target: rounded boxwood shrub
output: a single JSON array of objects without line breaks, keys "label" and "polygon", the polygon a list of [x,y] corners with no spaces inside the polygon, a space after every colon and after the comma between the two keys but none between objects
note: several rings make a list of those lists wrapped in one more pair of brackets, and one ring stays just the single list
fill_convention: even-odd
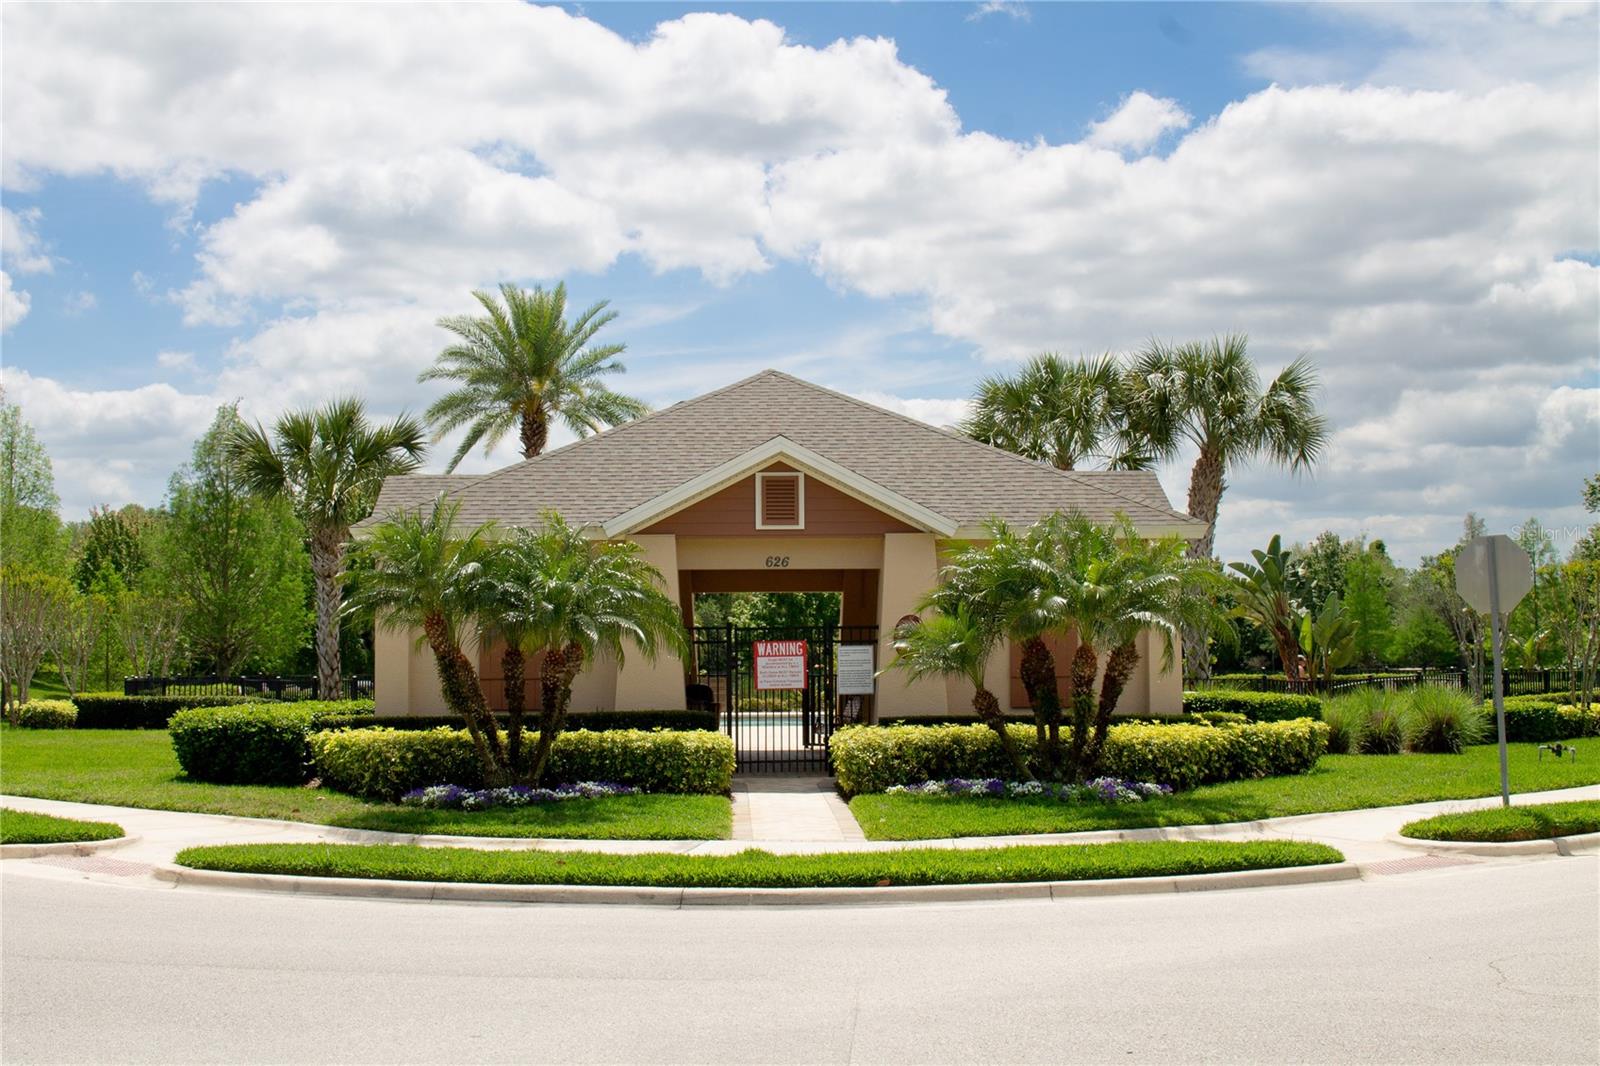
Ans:
[{"label": "rounded boxwood shrub", "polygon": [[343,720],[371,711],[371,701],[306,701],[195,708],[178,711],[168,724],[175,753],[185,774],[194,780],[226,784],[301,784],[309,778],[312,761],[308,737],[328,720]]},{"label": "rounded boxwood shrub", "polygon": [[1183,706],[1185,711],[1192,714],[1218,711],[1242,714],[1252,721],[1262,722],[1321,717],[1323,702],[1318,696],[1289,693],[1274,693],[1221,689],[1209,689],[1183,693]]},{"label": "rounded boxwood shrub", "polygon": [[77,709],[70,700],[34,699],[20,703],[14,703],[6,709],[5,718],[10,724],[26,728],[45,729],[56,729],[73,728],[77,719]]},{"label": "rounded boxwood shrub", "polygon": [[[1298,720],[1217,727],[1205,724],[1116,724],[1109,729],[1102,771],[1110,776],[1165,784],[1184,790],[1202,783],[1306,772],[1326,750],[1327,727],[1319,721]],[[937,779],[1007,777],[1012,773],[1002,754],[997,736],[986,726],[907,726],[889,727],[853,726],[836,731],[830,745],[839,787],[849,795],[880,792],[893,785],[909,785]],[[1013,741],[1031,760],[1037,750],[1032,726],[1009,726]]]},{"label": "rounded boxwood shrub", "polygon": [[[735,763],[734,742],[725,734],[703,731],[580,730],[563,732],[556,740],[543,780],[556,784],[587,780],[619,783],[652,792],[719,794],[729,792]],[[326,786],[368,798],[392,800],[414,789],[445,783],[470,788],[483,787],[482,770],[467,731],[456,729],[404,730],[377,728],[316,731],[309,742],[316,772]],[[536,742],[536,733],[524,738],[529,752]]]}]

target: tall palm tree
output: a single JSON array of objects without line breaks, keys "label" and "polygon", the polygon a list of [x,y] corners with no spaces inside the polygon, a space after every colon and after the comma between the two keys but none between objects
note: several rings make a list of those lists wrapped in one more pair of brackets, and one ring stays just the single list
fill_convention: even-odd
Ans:
[{"label": "tall palm tree", "polygon": [[1162,457],[1171,456],[1187,441],[1199,450],[1188,481],[1187,512],[1206,523],[1205,533],[1191,543],[1190,554],[1198,559],[1211,557],[1218,512],[1229,469],[1263,457],[1296,473],[1312,468],[1329,439],[1329,421],[1317,411],[1314,397],[1319,385],[1315,369],[1305,356],[1294,360],[1263,388],[1259,371],[1247,352],[1247,336],[1231,333],[1224,337],[1172,346],[1155,341],[1135,359],[1126,376],[1130,416],[1135,432]]},{"label": "tall palm tree", "polygon": [[1006,757],[1020,779],[1033,779],[1025,757],[1020,753],[1008,731],[998,699],[984,684],[985,667],[1002,633],[995,618],[975,606],[930,596],[921,607],[931,611],[926,617],[901,625],[892,636],[896,656],[889,667],[904,670],[912,681],[934,676],[960,676],[974,685],[973,706],[980,720],[996,733]]},{"label": "tall palm tree", "polygon": [[605,653],[621,664],[629,645],[653,660],[661,649],[681,657],[688,650],[680,610],[666,594],[664,578],[633,542],[594,542],[553,511],[543,514],[538,529],[520,530],[502,550],[488,598],[497,601],[496,617],[521,637],[524,652],[543,652],[539,737],[525,774],[527,781],[538,782],[566,717],[574,679],[597,653]]},{"label": "tall palm tree", "polygon": [[1044,353],[1033,358],[1014,376],[990,376],[979,383],[972,413],[960,428],[975,439],[1068,471],[1096,459],[1111,469],[1146,469],[1154,460],[1147,445],[1130,431],[1126,416],[1125,375],[1114,356],[1069,360],[1055,353]]},{"label": "tall palm tree", "polygon": [[361,400],[337,398],[318,408],[284,413],[269,432],[259,425],[235,424],[224,437],[223,451],[248,490],[262,497],[286,499],[306,530],[316,588],[316,641],[319,692],[332,699],[339,690],[341,669],[339,636],[345,548],[351,525],[371,514],[384,478],[415,471],[425,454],[425,430],[417,420],[404,414],[383,425],[370,424]]},{"label": "tall palm tree", "polygon": [[455,529],[459,506],[440,493],[427,510],[402,510],[374,526],[369,536],[357,546],[351,562],[359,566],[359,577],[346,612],[371,611],[376,624],[397,631],[419,630],[434,659],[446,708],[463,717],[482,765],[486,783],[496,785],[510,783],[513,768],[475,670],[461,646],[486,595],[487,563],[493,553],[492,524],[465,531]]},{"label": "tall palm tree", "polygon": [[617,358],[625,349],[625,344],[588,345],[598,331],[617,317],[601,300],[569,323],[566,319],[566,291],[563,283],[548,291],[538,288],[528,291],[511,284],[500,285],[500,299],[482,289],[472,293],[486,314],[443,317],[437,323],[459,339],[439,353],[434,364],[419,375],[419,382],[440,379],[459,383],[425,412],[437,439],[465,425],[467,434],[446,468],[451,472],[480,441],[490,450],[515,427],[519,432],[524,459],[539,455],[547,444],[551,420],[558,418],[579,436],[641,416],[649,409],[639,400],[611,391],[600,379],[626,370]]}]

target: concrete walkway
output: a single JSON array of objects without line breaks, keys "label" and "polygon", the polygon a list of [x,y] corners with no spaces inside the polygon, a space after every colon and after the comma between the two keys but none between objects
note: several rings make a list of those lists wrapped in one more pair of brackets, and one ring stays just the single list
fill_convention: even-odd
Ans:
[{"label": "concrete walkway", "polygon": [[[269,820],[85,804],[0,795],[0,804],[13,809],[117,823],[138,838],[107,857],[32,860],[61,864],[113,864],[141,874],[154,865],[168,863],[181,848],[205,844],[317,842],[394,844],[399,843],[491,849],[579,850],[618,853],[669,852],[692,854],[729,854],[753,847],[789,854],[933,847],[966,849],[1019,844],[1078,844],[1114,841],[1232,839],[1290,839],[1323,842],[1340,849],[1352,863],[1368,863],[1419,858],[1419,851],[1388,839],[1406,822],[1440,813],[1498,806],[1498,796],[1214,825],[911,841],[868,841],[861,838],[859,827],[842,825],[836,811],[849,812],[836,797],[816,787],[817,779],[750,779],[735,793],[736,833],[741,819],[749,836],[717,841],[529,839],[399,834]],[[1576,800],[1600,800],[1600,785],[1514,796],[1517,805]]]}]

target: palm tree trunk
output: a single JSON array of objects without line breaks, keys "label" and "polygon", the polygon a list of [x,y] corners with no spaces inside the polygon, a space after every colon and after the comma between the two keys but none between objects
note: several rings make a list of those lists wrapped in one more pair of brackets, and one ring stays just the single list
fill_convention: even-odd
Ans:
[{"label": "palm tree trunk", "polygon": [[[1187,552],[1191,558],[1208,559],[1212,557],[1220,501],[1225,490],[1226,456],[1214,446],[1204,444],[1191,470],[1186,508],[1189,515],[1206,523],[1203,535],[1190,543]],[[1204,681],[1210,677],[1209,634],[1198,626],[1187,626],[1181,633],[1185,673],[1192,678]]]},{"label": "palm tree trunk", "polygon": [[583,664],[583,649],[575,644],[569,644],[564,647],[551,649],[546,653],[541,674],[541,711],[538,739],[524,779],[529,784],[538,785],[546,768],[552,748],[564,722],[571,695],[571,684]]},{"label": "palm tree trunk", "polygon": [[1076,781],[1084,778],[1084,759],[1093,724],[1095,708],[1094,682],[1098,664],[1097,652],[1088,640],[1082,640],[1072,659],[1071,684],[1072,733],[1068,755],[1069,770]]},{"label": "palm tree trunk", "polygon": [[342,609],[342,573],[347,530],[334,528],[316,530],[309,541],[316,596],[315,640],[318,668],[318,696],[325,700],[335,700],[341,697],[340,618]]},{"label": "palm tree trunk", "polygon": [[484,773],[485,786],[495,787],[509,783],[508,767],[493,714],[488,707],[476,674],[466,656],[451,638],[442,615],[435,614],[424,619],[423,630],[430,649],[434,654],[442,692],[447,708],[464,719]]},{"label": "palm tree trunk", "polygon": [[506,746],[508,767],[515,773],[520,761],[523,732],[523,718],[525,711],[525,654],[515,641],[507,642],[506,648],[502,655],[502,662],[508,720]]},{"label": "palm tree trunk", "polygon": [[1017,780],[1034,780],[1034,776],[1029,769],[1026,759],[1022,756],[1008,730],[1003,713],[994,694],[980,684],[976,686],[972,702],[978,717],[996,733],[1003,752],[1017,775]]},{"label": "palm tree trunk", "polygon": [[520,435],[524,459],[540,455],[548,442],[548,424],[542,409],[524,410],[521,418]]},{"label": "palm tree trunk", "polygon": [[1140,658],[1135,641],[1129,640],[1114,648],[1107,660],[1094,726],[1094,733],[1084,755],[1084,771],[1086,775],[1097,774],[1102,761],[1111,718],[1129,679]]},{"label": "palm tree trunk", "polygon": [[1061,713],[1061,703],[1053,655],[1041,636],[1031,636],[1022,641],[1020,675],[1033,711],[1036,729],[1038,761],[1047,774],[1053,776],[1059,764],[1059,724]]}]

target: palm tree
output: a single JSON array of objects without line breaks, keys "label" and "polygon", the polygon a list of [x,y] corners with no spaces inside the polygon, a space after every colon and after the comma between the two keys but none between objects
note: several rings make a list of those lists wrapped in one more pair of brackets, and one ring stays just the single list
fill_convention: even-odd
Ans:
[{"label": "palm tree", "polygon": [[972,414],[960,427],[971,438],[1068,471],[1086,461],[1099,460],[1112,469],[1144,469],[1154,460],[1147,446],[1129,431],[1126,415],[1125,376],[1114,356],[1069,361],[1053,352],[1035,356],[1013,377],[993,376],[980,381]]},{"label": "palm tree", "polygon": [[1288,682],[1295,683],[1303,680],[1300,639],[1301,615],[1290,590],[1290,571],[1292,552],[1282,547],[1280,535],[1274,534],[1265,550],[1251,550],[1255,563],[1235,562],[1229,563],[1236,604],[1232,615],[1253,622],[1266,632],[1273,643]]},{"label": "palm tree", "polygon": [[319,693],[331,699],[340,689],[341,667],[339,637],[345,548],[351,525],[371,514],[384,478],[415,471],[425,452],[425,430],[418,421],[404,414],[386,424],[374,426],[367,419],[363,402],[355,399],[336,399],[319,408],[285,413],[275,423],[270,433],[258,425],[234,425],[223,439],[223,451],[248,490],[262,497],[286,499],[307,532],[316,590],[316,643]]},{"label": "palm tree", "polygon": [[446,468],[451,472],[480,441],[490,450],[514,428],[519,430],[524,459],[539,455],[547,444],[551,420],[558,416],[578,437],[640,416],[649,409],[640,401],[611,391],[600,378],[626,370],[617,358],[625,349],[625,344],[586,346],[598,331],[617,317],[603,300],[591,306],[570,323],[566,321],[566,291],[563,283],[548,291],[501,284],[500,299],[481,289],[472,293],[486,314],[442,317],[437,324],[460,338],[438,354],[434,365],[420,373],[418,381],[445,379],[459,384],[431,405],[426,414],[437,438],[466,425],[467,433]]},{"label": "palm tree", "polygon": [[663,575],[647,561],[638,545],[631,542],[594,542],[554,512],[545,512],[537,529],[519,531],[504,547],[486,598],[495,603],[494,616],[503,630],[519,635],[524,653],[543,651],[539,737],[525,775],[529,782],[539,781],[567,714],[573,680],[597,653],[607,653],[621,665],[628,645],[653,660],[662,647],[681,658],[688,648],[680,610],[666,594]]},{"label": "palm tree", "polygon": [[[997,734],[1001,747],[1020,780],[1034,778],[1008,731],[998,699],[984,684],[984,671],[1001,633],[994,617],[965,603],[952,603],[947,596],[941,600],[936,593],[923,602],[922,609],[937,612],[898,627],[892,639],[896,657],[888,667],[905,670],[913,682],[932,676],[960,676],[974,685],[973,706],[980,720]],[[944,603],[941,610],[935,601]]]},{"label": "palm tree", "polygon": [[1216,520],[1229,469],[1261,457],[1297,472],[1311,469],[1329,439],[1329,423],[1317,410],[1313,397],[1318,387],[1317,372],[1306,357],[1296,359],[1263,388],[1259,372],[1248,355],[1246,335],[1234,334],[1174,347],[1155,341],[1136,359],[1125,377],[1133,431],[1161,457],[1172,456],[1185,441],[1199,449],[1188,482],[1187,513],[1207,523],[1205,533],[1190,544],[1190,556],[1209,559],[1213,548]]},{"label": "palm tree", "polygon": [[359,577],[346,612],[371,611],[376,624],[397,631],[419,630],[433,656],[447,709],[463,716],[490,786],[510,782],[513,764],[502,741],[476,672],[460,644],[487,594],[486,562],[492,554],[493,526],[486,525],[461,533],[455,529],[459,506],[440,494],[428,510],[401,510],[373,527],[369,536],[358,546],[351,561],[359,566]]}]

